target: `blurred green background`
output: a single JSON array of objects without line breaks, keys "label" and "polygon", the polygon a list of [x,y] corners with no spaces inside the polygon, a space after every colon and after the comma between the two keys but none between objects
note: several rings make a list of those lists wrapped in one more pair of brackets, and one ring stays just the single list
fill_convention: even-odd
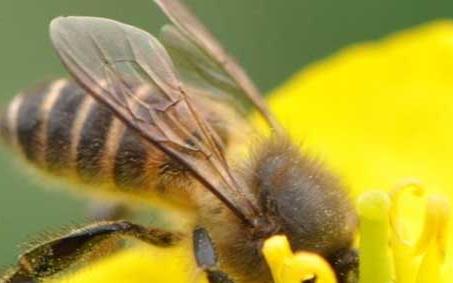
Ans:
[{"label": "blurred green background", "polygon": [[[201,18],[218,36],[224,44],[239,59],[262,89],[267,91],[276,86],[297,70],[318,59],[328,56],[337,50],[352,43],[378,38],[384,35],[434,19],[453,17],[453,1],[427,0],[284,0],[187,0]],[[86,15],[107,17],[126,22],[155,32],[165,20],[151,0],[122,1],[118,0],[75,0],[71,1],[51,0],[0,0],[0,99],[3,105],[20,90],[43,79],[66,75],[49,44],[47,29],[48,23],[53,17],[61,15]],[[6,148],[1,148],[0,156],[0,267],[13,263],[20,249],[20,244],[40,233],[70,224],[84,221],[85,199],[75,197],[60,190],[44,190],[51,185],[27,174],[27,167],[14,161],[15,157]]]}]

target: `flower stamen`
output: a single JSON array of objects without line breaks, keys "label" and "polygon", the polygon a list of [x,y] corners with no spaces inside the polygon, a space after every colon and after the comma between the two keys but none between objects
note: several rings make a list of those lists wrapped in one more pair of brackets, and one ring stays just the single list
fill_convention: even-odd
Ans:
[{"label": "flower stamen", "polygon": [[445,197],[434,195],[427,199],[425,220],[422,234],[416,246],[414,251],[416,255],[421,255],[422,257],[420,265],[417,274],[416,283],[432,282],[442,282],[441,278],[442,266],[445,257],[447,237],[449,213],[449,204]]},{"label": "flower stamen", "polygon": [[424,187],[416,181],[409,181],[401,184],[391,191],[389,195],[391,199],[390,213],[391,235],[391,248],[393,255],[393,260],[396,282],[403,283],[411,283],[415,282],[416,269],[417,263],[414,252],[414,246],[422,247],[424,235],[418,238],[420,240],[410,239],[409,235],[411,234],[400,216],[401,210],[401,202],[410,195],[417,197],[424,197],[425,193]]},{"label": "flower stamen", "polygon": [[335,275],[332,269],[325,259],[316,254],[307,252],[298,252],[294,254],[291,250],[289,243],[286,237],[281,235],[277,235],[266,240],[263,247],[263,253],[269,265],[275,282],[278,283],[296,283],[316,277],[317,281],[315,282],[324,283],[337,283]]},{"label": "flower stamen", "polygon": [[359,267],[360,272],[359,277],[359,282],[364,283],[377,282],[388,283],[392,282],[391,271],[391,258],[388,245],[390,225],[389,223],[390,203],[390,199],[386,193],[379,191],[371,191],[361,195],[358,200],[358,212],[360,219],[360,232],[359,255],[360,256]]},{"label": "flower stamen", "polygon": [[401,217],[399,217],[400,209],[400,205],[402,198],[408,194],[411,194],[416,197],[422,197],[426,194],[424,188],[417,180],[408,180],[399,185],[394,189],[390,193],[391,202],[390,211],[390,222],[393,233],[392,234],[395,238],[400,244],[408,246],[412,246],[409,239],[409,233],[406,225],[401,221]]},{"label": "flower stamen", "polygon": [[[417,183],[407,183],[398,187],[390,193],[391,199],[390,217],[391,229],[391,246],[393,254],[396,282],[401,283],[408,283],[441,282],[441,269],[445,254],[447,226],[449,210],[448,201],[444,197],[436,195],[425,196],[425,191],[423,187]],[[400,215],[400,204],[406,197],[408,192],[417,197],[425,197],[425,214],[423,224],[420,235],[417,238],[409,239],[410,232]]]}]

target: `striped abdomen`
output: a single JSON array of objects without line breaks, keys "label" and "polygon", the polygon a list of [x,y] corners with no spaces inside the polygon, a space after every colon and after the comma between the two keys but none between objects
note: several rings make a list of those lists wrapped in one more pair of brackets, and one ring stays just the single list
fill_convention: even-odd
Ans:
[{"label": "striped abdomen", "polygon": [[[93,184],[95,188],[131,192],[135,194],[142,192],[149,195],[160,195],[171,192],[170,198],[177,198],[184,197],[187,203],[186,196],[173,196],[178,184],[186,186],[189,179],[183,168],[149,143],[145,141],[131,129],[127,128],[120,120],[115,117],[110,109],[96,101],[75,83],[67,80],[60,80],[41,86],[32,91],[16,96],[9,105],[4,113],[1,125],[1,133],[4,140],[18,149],[23,156],[34,165],[55,175],[72,178],[87,184]],[[152,91],[149,87],[139,86],[134,89],[138,96],[152,95]],[[211,124],[216,122],[216,119],[210,119]]]}]

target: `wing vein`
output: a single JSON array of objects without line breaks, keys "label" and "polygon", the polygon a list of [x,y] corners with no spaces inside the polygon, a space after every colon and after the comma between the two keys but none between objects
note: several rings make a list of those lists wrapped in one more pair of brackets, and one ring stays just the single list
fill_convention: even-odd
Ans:
[{"label": "wing vein", "polygon": [[[172,61],[165,49],[152,35],[134,27],[107,19],[84,17],[69,17],[55,19],[51,25],[51,39],[62,61],[77,81],[97,100],[111,109],[116,116],[146,140],[154,145],[170,157],[185,167],[212,193],[246,224],[254,226],[261,214],[255,199],[252,198],[249,190],[242,180],[232,172],[224,155],[224,147],[218,135],[196,108],[191,100],[197,98],[188,94],[185,87],[178,77]],[[150,91],[146,97],[138,97],[136,89],[143,86],[149,87]]]}]

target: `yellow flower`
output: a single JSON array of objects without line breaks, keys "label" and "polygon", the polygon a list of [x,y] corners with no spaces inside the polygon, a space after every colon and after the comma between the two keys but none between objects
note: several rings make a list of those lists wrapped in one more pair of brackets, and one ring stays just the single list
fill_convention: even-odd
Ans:
[{"label": "yellow flower", "polygon": [[[293,140],[303,142],[304,148],[323,159],[335,171],[341,175],[355,198],[372,188],[382,191],[365,193],[359,198],[358,209],[361,220],[360,244],[362,283],[386,283],[391,281],[400,283],[447,282],[453,275],[453,225],[447,226],[448,203],[453,196],[453,23],[444,20],[391,36],[381,41],[353,46],[296,74],[291,80],[273,92],[269,99],[272,109],[288,130]],[[196,273],[189,245],[169,250],[140,246],[99,261],[59,282],[66,282],[192,282],[205,279]],[[333,282],[329,267],[316,255],[304,253],[293,255],[284,238],[276,237],[266,242],[264,252],[278,283],[300,282],[298,277],[312,273],[323,276],[324,282]],[[301,264],[309,267],[304,274],[299,273]],[[410,192],[418,194],[414,198]]]},{"label": "yellow flower", "polygon": [[[412,182],[421,183],[427,197],[427,210],[423,209],[423,202],[406,196],[400,217],[404,219],[404,236],[398,227],[390,227],[385,213],[395,214],[393,206],[403,202],[396,199],[386,200],[364,195],[365,205],[377,205],[383,222],[379,224],[374,218],[372,225],[382,225],[381,230],[371,233],[372,227],[365,227],[367,214],[359,210],[363,229],[371,229],[367,235],[362,235],[362,245],[368,241],[364,236],[371,236],[373,241],[367,248],[380,247],[379,253],[372,252],[374,265],[371,269],[369,281],[361,276],[363,282],[386,282],[377,271],[393,273],[400,282],[441,282],[434,273],[444,271],[444,279],[453,277],[453,249],[451,245],[445,250],[447,240],[452,240],[453,230],[446,228],[448,211],[446,201],[433,201],[433,194],[442,194],[451,200],[453,196],[453,178],[450,161],[453,157],[453,68],[453,22],[446,21],[429,24],[410,31],[397,34],[377,43],[362,44],[346,49],[335,56],[317,64],[298,74],[274,92],[269,101],[278,117],[289,130],[292,137],[303,141],[304,146],[318,155],[343,177],[355,196],[369,189],[392,189],[402,182]],[[406,260],[416,258],[416,253],[398,238],[408,238],[415,242],[419,233],[423,244],[423,256],[411,265]],[[429,221],[440,221],[441,225],[435,224],[422,226],[425,212]],[[445,238],[431,246],[431,235]],[[386,251],[382,249],[391,238],[392,251]],[[439,270],[425,274],[418,269],[428,270],[434,266]],[[440,267],[445,253],[445,266]],[[366,269],[361,272],[366,276]]]}]

